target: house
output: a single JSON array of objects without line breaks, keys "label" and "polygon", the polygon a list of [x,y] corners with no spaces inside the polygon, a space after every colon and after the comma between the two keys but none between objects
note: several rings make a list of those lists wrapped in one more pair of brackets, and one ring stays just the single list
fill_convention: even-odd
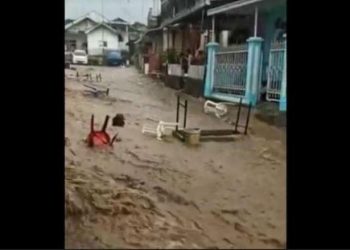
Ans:
[{"label": "house", "polygon": [[66,50],[71,51],[78,49],[86,50],[89,56],[102,56],[106,51],[116,50],[129,51],[128,42],[129,38],[128,31],[128,23],[125,21],[115,20],[111,21],[96,12],[91,12],[69,23],[65,27],[65,46]]},{"label": "house", "polygon": [[123,50],[128,50],[128,46],[127,45],[129,41],[129,26],[130,26],[128,22],[120,18],[115,18],[117,19],[114,19],[108,23],[110,27],[111,27],[116,30],[121,34],[119,37],[120,49]]},{"label": "house", "polygon": [[[186,93],[196,96],[203,96],[205,64],[205,46],[209,40],[210,35],[211,23],[206,17],[206,11],[210,6],[214,7],[229,2],[226,0],[216,1],[206,0],[159,0],[154,2],[153,8],[149,12],[148,20],[149,28],[144,37],[143,46],[149,46],[147,57],[149,73],[161,72],[165,77],[165,81],[167,86],[178,89],[184,88]],[[192,56],[192,60],[187,72],[184,71],[180,64],[180,55],[190,52]],[[160,12],[153,10],[159,8],[160,3]]]},{"label": "house", "polygon": [[[214,99],[219,101],[240,102],[254,106],[261,103],[277,104],[277,108],[284,113],[287,108],[286,49],[287,40],[286,31],[286,0],[161,0],[161,12],[157,27],[153,23],[139,42],[141,50],[144,54],[141,66],[148,69],[145,73],[150,74],[160,70],[165,76],[165,84],[170,87],[180,89],[191,95]],[[188,50],[194,57],[195,63],[191,62],[186,73],[180,65],[179,54]],[[196,60],[199,52],[205,53],[204,60]],[[156,59],[161,58],[160,63],[156,64]],[[164,63],[167,71],[162,72]],[[149,18],[156,20],[150,13]]]},{"label": "house", "polygon": [[65,19],[65,25],[66,25],[74,21],[73,19]]},{"label": "house", "polygon": [[153,0],[153,4],[152,8],[149,9],[148,18],[148,27],[153,28],[157,27],[159,23],[159,21],[161,10],[161,4],[160,0]]},{"label": "house", "polygon": [[[231,43],[219,44],[216,34],[208,45],[208,56],[207,71],[205,83],[205,97],[210,98],[214,98],[223,101],[238,102],[241,98],[244,103],[255,105],[262,102],[273,102],[279,104],[279,111],[286,111],[286,103],[287,99],[286,90],[287,83],[286,72],[286,0],[238,0],[224,5],[209,9],[207,13],[212,20],[212,25],[214,33],[219,34],[229,31],[231,39]],[[227,17],[234,21],[227,23]]]},{"label": "house", "polygon": [[129,25],[129,42],[132,41],[134,42],[141,38],[143,35],[147,30],[147,26],[146,25],[139,22],[132,23],[134,24]]},{"label": "house", "polygon": [[129,44],[128,42],[129,48],[129,52],[131,60],[131,63],[136,65],[139,66],[138,61],[138,49],[137,51],[135,42],[142,38],[143,34],[146,32],[147,28],[148,27],[144,24],[139,22],[136,22],[129,26]]}]

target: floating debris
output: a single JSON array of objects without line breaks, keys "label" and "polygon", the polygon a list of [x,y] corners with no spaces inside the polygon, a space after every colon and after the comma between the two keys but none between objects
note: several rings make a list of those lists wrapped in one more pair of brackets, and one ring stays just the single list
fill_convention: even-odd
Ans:
[{"label": "floating debris", "polygon": [[113,126],[124,127],[125,123],[125,118],[123,114],[115,114],[117,115],[113,118],[112,123]]}]

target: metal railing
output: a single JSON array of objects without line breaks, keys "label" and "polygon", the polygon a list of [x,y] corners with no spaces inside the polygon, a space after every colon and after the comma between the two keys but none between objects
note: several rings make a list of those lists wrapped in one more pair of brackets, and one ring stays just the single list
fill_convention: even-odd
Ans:
[{"label": "metal railing", "polygon": [[269,101],[273,101],[278,102],[280,99],[281,88],[283,75],[284,64],[285,46],[285,42],[274,42],[271,46],[269,58],[269,64],[267,70],[267,78],[266,99]]},{"label": "metal railing", "polygon": [[226,48],[221,49],[215,54],[214,71],[214,77],[213,92],[216,92],[234,95],[240,97],[245,96],[246,88],[247,65],[248,55],[248,46],[245,44],[241,45],[237,45]]}]

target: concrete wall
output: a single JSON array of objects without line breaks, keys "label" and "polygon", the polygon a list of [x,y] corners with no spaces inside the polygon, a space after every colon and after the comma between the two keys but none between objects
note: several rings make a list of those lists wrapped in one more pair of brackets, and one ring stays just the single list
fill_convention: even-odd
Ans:
[{"label": "concrete wall", "polygon": [[157,72],[161,71],[160,70],[161,63],[160,62],[160,58],[158,54],[156,53],[154,53],[149,55],[149,73],[151,74]]},{"label": "concrete wall", "polygon": [[101,40],[107,41],[107,45],[106,49],[111,49],[115,50],[120,49],[119,44],[118,36],[107,29],[101,27],[97,29],[88,34],[87,38],[88,46],[88,51],[89,55],[98,55],[101,53],[101,49],[100,42]]},{"label": "concrete wall", "polygon": [[183,36],[183,34],[181,30],[177,30],[176,32],[175,30],[175,35],[173,47],[176,51],[182,51],[183,41],[182,42]]},{"label": "concrete wall", "polygon": [[200,30],[195,28],[191,25],[190,25],[184,30],[183,35],[183,50],[186,51],[187,49],[191,49],[192,53],[196,53],[195,52],[200,46],[200,36],[201,38]]},{"label": "concrete wall", "polygon": [[160,30],[159,32],[155,33],[152,38],[152,44],[153,52],[159,54],[163,51],[163,34]]}]

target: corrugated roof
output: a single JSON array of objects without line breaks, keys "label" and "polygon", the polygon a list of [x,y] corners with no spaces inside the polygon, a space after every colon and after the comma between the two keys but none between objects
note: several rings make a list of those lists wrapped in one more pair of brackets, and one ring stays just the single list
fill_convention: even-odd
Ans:
[{"label": "corrugated roof", "polygon": [[110,20],[106,18],[101,14],[95,11],[92,11],[78,18],[72,22],[66,25],[65,28],[65,29],[69,29],[71,27],[87,19],[91,20],[96,23],[100,23],[103,22],[107,23],[111,22]]},{"label": "corrugated roof", "polygon": [[118,34],[120,34],[120,32],[119,32],[108,25],[104,23],[101,23],[97,25],[86,31],[84,32],[87,34],[102,26],[109,30],[113,33]]}]

